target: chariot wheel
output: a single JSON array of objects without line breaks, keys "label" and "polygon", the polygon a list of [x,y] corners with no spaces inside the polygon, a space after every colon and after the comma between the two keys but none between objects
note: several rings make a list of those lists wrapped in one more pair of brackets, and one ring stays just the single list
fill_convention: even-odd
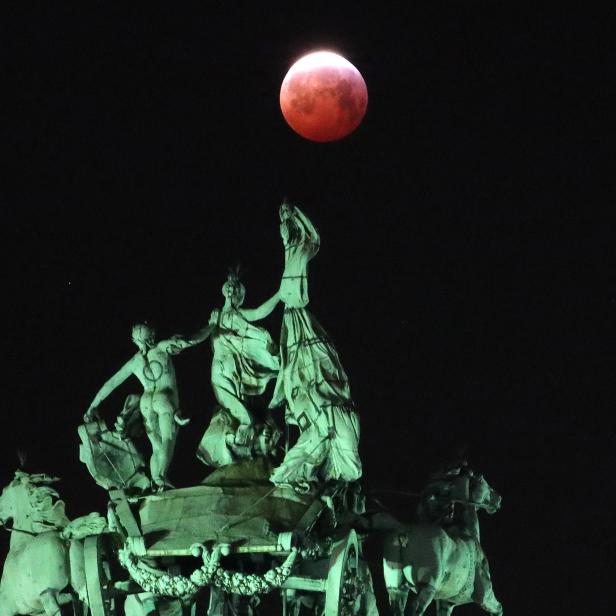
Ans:
[{"label": "chariot wheel", "polygon": [[359,587],[358,569],[359,549],[355,531],[351,530],[343,539],[335,543],[330,557],[325,596],[325,616],[353,616],[355,612],[355,603],[361,591]]},{"label": "chariot wheel", "polygon": [[111,551],[108,537],[104,535],[87,536],[84,541],[84,563],[88,603],[91,616],[116,616],[116,600],[113,585]]}]

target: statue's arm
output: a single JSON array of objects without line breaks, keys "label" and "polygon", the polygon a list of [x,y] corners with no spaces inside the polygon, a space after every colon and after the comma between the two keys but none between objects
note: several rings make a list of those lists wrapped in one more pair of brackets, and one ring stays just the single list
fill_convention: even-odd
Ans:
[{"label": "statue's arm", "polygon": [[210,322],[204,327],[190,337],[189,342],[190,346],[194,346],[203,342],[209,338],[212,332],[216,326],[216,320],[212,321],[210,318]]},{"label": "statue's arm", "polygon": [[268,316],[274,309],[280,300],[279,292],[277,291],[276,293],[259,307],[252,309],[247,309],[241,308],[240,311],[243,317],[248,321],[255,321],[260,320]]},{"label": "statue's arm", "polygon": [[99,405],[103,401],[118,387],[130,376],[134,373],[135,356],[133,357],[127,362],[109,379],[105,383],[98,392],[89,407],[84,416],[84,421],[91,421],[96,410]]},{"label": "statue's arm", "polygon": [[176,355],[185,349],[193,346],[192,341],[185,338],[185,337],[178,335],[171,336],[171,338],[159,341],[156,346],[159,349],[165,353],[171,355]]},{"label": "statue's arm", "polygon": [[207,340],[217,326],[220,311],[218,309],[214,309],[210,316],[208,324],[186,339],[182,337],[177,336],[172,339],[172,341],[178,338],[183,340],[182,344],[186,344],[183,348],[193,347]]},{"label": "statue's arm", "polygon": [[175,335],[168,339],[160,341],[157,345],[160,349],[169,354],[176,355],[185,349],[193,347],[203,342],[208,339],[216,325],[216,322],[211,319],[209,323],[194,334],[188,337],[180,335]]}]

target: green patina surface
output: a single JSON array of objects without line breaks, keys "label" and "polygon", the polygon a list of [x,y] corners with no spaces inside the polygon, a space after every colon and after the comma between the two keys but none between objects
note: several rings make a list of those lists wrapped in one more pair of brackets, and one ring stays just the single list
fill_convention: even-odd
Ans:
[{"label": "green patina surface", "polygon": [[[448,615],[455,606],[472,600],[492,614],[503,614],[493,592],[488,564],[480,544],[478,511],[496,512],[500,506],[500,496],[464,462],[436,471],[420,494],[415,520],[400,522],[385,513],[366,515],[361,487],[362,466],[358,451],[360,427],[347,376],[330,336],[309,309],[309,263],[320,251],[320,235],[311,220],[297,207],[284,203],[278,211],[284,261],[276,293],[256,308],[244,307],[246,288],[234,270],[222,285],[223,305],[212,310],[207,324],[191,337],[176,335],[159,340],[148,323],[137,323],[130,332],[137,351],[99,388],[77,429],[81,440],[79,456],[98,485],[109,491],[108,522],[96,513],[70,522],[54,488],[55,478],[18,472],[0,496],[0,522],[12,524],[11,544],[0,585],[0,616],[23,614],[57,614],[60,605],[72,603],[77,611],[87,606],[92,616],[117,616],[122,602],[126,616],[187,614],[195,603],[192,594],[202,585],[213,584],[208,616],[223,616],[229,609],[251,614],[257,603],[247,598],[253,592],[267,592],[284,584],[285,613],[299,614],[300,605],[310,605],[314,614],[377,616],[371,577],[353,526],[365,533],[387,530],[384,546],[384,574],[393,613],[403,615],[409,588],[417,594],[411,613],[421,616],[433,600],[440,616]],[[200,485],[173,488],[167,480],[181,426],[189,422],[179,414],[179,394],[173,361],[175,355],[209,339],[212,347],[211,386],[217,403],[196,454],[212,471]],[[101,415],[108,397],[131,376],[139,383],[139,392],[128,396],[110,429]],[[283,309],[278,340],[256,323],[269,316],[282,303]],[[189,577],[180,575],[182,561],[169,558],[201,555],[204,564]],[[143,431],[150,442],[149,458],[134,445]],[[278,424],[284,422],[298,437],[287,443]],[[229,562],[237,570],[227,571],[219,561],[224,545]],[[291,549],[291,532],[299,547]]]}]

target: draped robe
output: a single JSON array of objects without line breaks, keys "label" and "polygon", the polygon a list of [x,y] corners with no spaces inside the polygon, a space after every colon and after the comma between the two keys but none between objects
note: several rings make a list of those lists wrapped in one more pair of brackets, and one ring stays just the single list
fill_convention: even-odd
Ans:
[{"label": "draped robe", "polygon": [[318,253],[320,242],[319,234],[311,221],[295,206],[282,222],[280,231],[285,251],[285,265],[280,288],[280,298],[285,305],[280,344],[280,370],[271,406],[277,406],[286,401],[286,421],[299,427],[301,433],[297,442],[287,453],[281,465],[272,473],[271,480],[275,483],[321,480],[355,481],[361,476],[361,463],[358,452],[359,422],[350,393],[348,380],[331,339],[306,307],[309,302],[307,272],[309,261]]}]

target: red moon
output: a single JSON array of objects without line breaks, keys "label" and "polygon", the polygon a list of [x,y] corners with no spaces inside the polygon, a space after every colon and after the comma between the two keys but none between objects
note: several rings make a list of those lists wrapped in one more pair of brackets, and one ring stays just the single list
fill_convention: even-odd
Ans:
[{"label": "red moon", "polygon": [[340,55],[325,50],[306,55],[291,66],[282,83],[280,94],[280,104],[283,116],[292,129],[304,138],[318,142],[334,141],[345,137],[357,128],[365,115],[368,99],[367,88],[364,79],[356,67]]}]

